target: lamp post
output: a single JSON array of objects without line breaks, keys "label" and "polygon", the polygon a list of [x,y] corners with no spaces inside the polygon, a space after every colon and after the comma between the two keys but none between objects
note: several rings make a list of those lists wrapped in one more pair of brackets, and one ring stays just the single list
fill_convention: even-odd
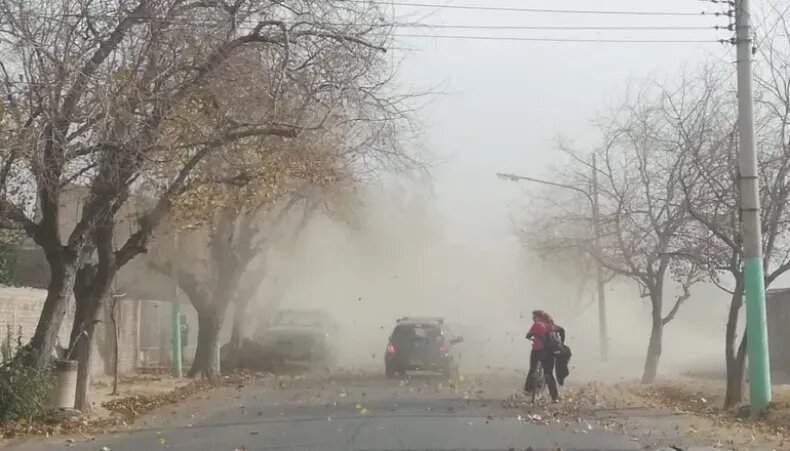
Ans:
[{"label": "lamp post", "polygon": [[[600,256],[600,235],[601,237],[600,224],[597,179],[597,172],[595,156],[593,156],[593,161],[592,165],[593,173],[593,191],[592,195],[586,191],[575,186],[529,177],[506,173],[496,173],[499,178],[510,181],[524,181],[562,188],[568,190],[574,191],[582,194],[587,198],[591,205],[593,216],[594,246],[594,251]],[[597,294],[599,321],[599,337],[601,358],[605,361],[608,357],[608,331],[606,309],[606,303],[604,286],[605,284],[602,266],[596,255],[596,272]]]}]

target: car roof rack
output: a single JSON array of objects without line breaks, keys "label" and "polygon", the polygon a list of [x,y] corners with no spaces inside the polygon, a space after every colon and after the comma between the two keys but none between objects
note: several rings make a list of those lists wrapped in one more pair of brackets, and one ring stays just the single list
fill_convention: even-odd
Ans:
[{"label": "car roof rack", "polygon": [[406,316],[398,319],[395,323],[431,323],[444,324],[443,318],[439,317],[410,317]]}]

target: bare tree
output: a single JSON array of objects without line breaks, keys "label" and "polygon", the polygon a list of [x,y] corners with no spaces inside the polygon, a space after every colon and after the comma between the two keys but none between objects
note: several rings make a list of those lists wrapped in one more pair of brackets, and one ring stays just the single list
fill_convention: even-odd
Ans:
[{"label": "bare tree", "polygon": [[112,341],[112,368],[113,382],[111,395],[115,396],[119,394],[118,390],[119,386],[119,363],[120,359],[119,342],[120,329],[118,322],[118,312],[119,304],[118,302],[120,298],[124,297],[124,294],[118,293],[113,293],[109,306],[109,315],[111,327]]},{"label": "bare tree", "polygon": [[[684,253],[693,251],[694,242],[687,237],[695,232],[679,182],[688,159],[676,133],[676,113],[689,122],[701,121],[708,111],[690,100],[695,87],[683,82],[678,91],[672,92],[650,85],[628,100],[614,116],[600,121],[604,144],[597,149],[602,238],[600,250],[594,247],[589,237],[558,235],[551,245],[562,248],[578,247],[592,255],[611,272],[635,281],[643,297],[649,299],[651,306],[651,328],[642,381],[649,384],[656,378],[662,350],[664,328],[673,320],[684,303],[689,299],[691,286],[705,278],[707,274],[700,262],[683,258]],[[569,183],[578,186],[591,186],[591,164],[570,152],[573,164],[564,171]],[[560,212],[550,218],[556,229],[579,224],[580,218],[577,210]],[[667,290],[674,285],[678,292],[669,296]],[[668,306],[666,300],[671,296],[671,301]]]},{"label": "bare tree", "polygon": [[[257,283],[240,284],[242,277],[249,271],[256,271],[261,268],[252,264],[264,251],[271,237],[268,233],[299,206],[305,210],[312,210],[312,200],[303,195],[296,194],[287,197],[281,204],[263,211],[254,211],[239,215],[233,208],[224,208],[217,213],[215,220],[196,230],[179,232],[179,242],[200,249],[199,243],[207,243],[205,254],[201,252],[184,262],[178,262],[180,255],[171,255],[153,263],[154,268],[171,275],[172,265],[176,265],[178,284],[198,312],[198,334],[196,351],[191,368],[188,373],[189,377],[202,376],[215,380],[219,375],[217,366],[219,343],[219,333],[230,305],[235,303],[236,310],[241,312],[257,291],[259,281],[264,279],[265,273],[256,275],[254,279]],[[264,228],[268,214],[274,225]]]},{"label": "bare tree", "polygon": [[[231,302],[233,306],[233,320],[230,344],[232,352],[238,353],[241,349],[243,339],[245,335],[245,327],[250,304],[258,300],[261,295],[260,291],[268,275],[267,269],[270,265],[267,260],[268,254],[268,246],[275,242],[280,243],[285,242],[285,246],[293,246],[305,230],[310,220],[319,209],[319,199],[309,194],[299,194],[291,199],[275,216],[274,220],[261,227],[264,238],[259,247],[259,260],[250,262],[244,270]],[[295,226],[289,224],[285,217],[297,214]],[[276,233],[276,228],[287,229],[287,236],[281,233]],[[300,205],[295,204],[295,200],[301,200]],[[283,221],[287,224],[283,226]]]},{"label": "bare tree", "polygon": [[[560,211],[565,218],[561,224],[557,222],[557,216],[552,216],[543,221],[540,215],[526,214],[531,217],[540,219],[530,221],[526,228],[521,228],[518,232],[522,245],[533,255],[539,257],[543,266],[569,284],[566,288],[573,291],[566,300],[568,309],[575,314],[582,314],[592,303],[586,300],[588,295],[595,292],[596,287],[590,284],[596,282],[598,265],[595,255],[587,251],[585,247],[579,247],[577,243],[593,241],[591,218],[573,218],[571,212],[583,209],[582,203],[558,201],[565,198],[552,190],[546,198],[546,204],[540,206],[537,210]],[[617,275],[611,271],[605,271],[604,283],[611,282]]]},{"label": "bare tree", "polygon": [[[191,174],[210,155],[236,142],[271,136],[292,137],[306,129],[354,127],[367,143],[366,154],[374,158],[379,150],[406,157],[379,135],[398,127],[405,116],[395,100],[384,102],[381,94],[389,74],[390,61],[381,57],[390,39],[389,13],[377,3],[303,0],[186,3],[179,0],[94,2],[79,0],[29,2],[2,0],[0,4],[0,49],[4,56],[0,84],[8,101],[4,105],[0,151],[0,224],[24,230],[45,251],[51,275],[46,302],[32,342],[32,362],[41,367],[48,362],[74,286],[79,320],[72,333],[84,379],[90,352],[89,340],[75,340],[83,333],[90,337],[96,306],[108,297],[111,281],[117,270],[146,249],[152,233],[171,208],[175,198],[200,185],[193,184]],[[144,186],[156,199],[155,205],[141,217],[138,230],[116,250],[111,244],[116,213],[134,190]],[[78,222],[65,236],[61,226],[60,196],[64,186],[77,182],[90,188]],[[237,97],[217,97],[217,86],[233,82],[232,74],[251,61],[266,69],[236,85]],[[365,132],[355,123],[385,117],[393,120],[364,122]],[[162,182],[151,188],[152,179]]]},{"label": "bare tree", "polygon": [[[743,391],[746,355],[746,331],[739,332],[738,321],[744,301],[743,244],[740,221],[737,133],[734,89],[728,89],[728,79],[722,75],[710,80],[707,88],[713,96],[719,96],[719,110],[710,116],[704,126],[707,134],[712,135],[706,146],[693,143],[701,133],[688,133],[683,138],[690,159],[683,180],[683,187],[690,213],[705,233],[697,236],[707,251],[691,255],[706,264],[712,281],[731,297],[725,334],[725,357],[727,373],[727,385],[724,404],[727,409],[743,401]],[[789,34],[785,34],[782,42],[769,41],[768,46],[763,48],[763,57],[767,63],[758,74],[757,134],[760,151],[759,156],[761,216],[766,289],[790,268],[790,240],[786,230],[790,217],[787,205],[790,198],[790,155],[788,125],[790,114],[790,82],[783,68],[790,55],[786,51]]]},{"label": "bare tree", "polygon": [[[153,267],[172,275],[174,263],[178,283],[198,312],[198,335],[196,352],[189,376],[201,375],[214,380],[218,377],[218,367],[219,333],[230,305],[234,300],[238,300],[237,310],[242,310],[247,300],[239,300],[240,295],[249,298],[258,286],[251,285],[240,290],[241,280],[246,272],[254,268],[252,262],[264,252],[269,243],[278,239],[279,227],[298,207],[304,210],[302,219],[294,228],[294,233],[299,233],[319,200],[313,193],[323,187],[348,181],[347,166],[342,160],[347,157],[331,142],[320,143],[327,138],[323,133],[311,138],[306,134],[287,145],[271,142],[266,144],[276,147],[263,157],[254,155],[236,159],[245,152],[211,163],[198,177],[205,190],[179,198],[170,219],[171,225],[162,238],[169,241],[177,232],[182,249],[198,250],[187,262],[182,262],[184,251],[179,250],[168,256],[159,256]],[[252,180],[241,185],[228,181],[237,178],[238,171],[251,167],[266,168]],[[262,280],[263,273],[254,280]],[[251,158],[258,162],[251,165]]]}]

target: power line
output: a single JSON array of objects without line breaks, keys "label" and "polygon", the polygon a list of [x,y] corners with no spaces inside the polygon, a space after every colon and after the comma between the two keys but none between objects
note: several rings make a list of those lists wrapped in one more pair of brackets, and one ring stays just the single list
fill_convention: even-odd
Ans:
[{"label": "power line", "polygon": [[[350,32],[354,29],[365,29],[365,34],[381,29],[416,29],[481,30],[532,30],[537,31],[541,30],[550,31],[680,31],[731,30],[731,27],[724,25],[692,26],[567,26],[539,25],[535,26],[523,25],[503,25],[449,24],[437,24],[413,22],[375,23],[355,23],[328,22],[315,24],[324,27],[339,27],[348,28]],[[175,25],[199,27],[216,24],[210,20],[197,20],[189,18],[173,19],[162,22]],[[255,25],[251,23],[237,25],[237,30],[251,31],[255,29]]]},{"label": "power line", "polygon": [[693,16],[712,15],[716,16],[727,15],[727,13],[714,12],[712,13],[701,12],[653,11],[600,10],[551,9],[541,8],[504,7],[473,5],[440,4],[430,3],[421,3],[374,0],[339,0],[338,3],[348,2],[351,3],[359,3],[376,4],[392,6],[420,7],[431,8],[458,9],[468,10],[487,11],[520,12],[563,14],[582,14],[615,15],[650,16]]},{"label": "power line", "polygon": [[[408,23],[350,23],[324,23],[318,24],[325,27],[335,27],[367,29],[371,31],[384,28],[401,29],[432,29],[465,30],[490,30],[557,31],[696,31],[715,30],[732,31],[730,26],[726,25],[690,26],[568,26],[539,25],[535,26],[523,25],[498,25],[452,24]],[[186,20],[170,20],[169,23],[185,26],[193,26],[210,25],[214,22],[206,21]],[[242,30],[254,30],[254,24],[244,24],[236,27]]]},{"label": "power line", "polygon": [[468,25],[436,24],[394,24],[394,28],[424,28],[447,29],[470,29],[493,30],[567,30],[607,31],[612,30],[620,31],[661,30],[668,31],[673,30],[677,31],[688,30],[712,30],[727,29],[727,26],[530,26],[484,25]]},{"label": "power line", "polygon": [[[403,28],[454,29],[505,30],[554,30],[561,31],[565,30],[596,31],[648,31],[652,30],[659,31],[721,30],[732,30],[730,25],[684,26],[641,25],[633,26],[595,26],[573,25],[564,26],[544,25],[489,25],[467,24],[438,24],[414,22],[394,22],[390,23],[321,22],[317,25],[332,27],[381,28]],[[201,19],[184,17],[162,20],[158,18],[152,19],[153,22],[174,24],[188,26],[224,25],[208,19]],[[64,21],[68,18],[80,19],[84,16],[77,14],[67,14],[62,16],[31,13],[27,15],[41,19]],[[240,29],[254,29],[254,23],[236,25]]]},{"label": "power line", "polygon": [[[729,26],[714,25],[706,26],[557,26],[487,25],[465,24],[458,25],[444,24],[401,23],[396,22],[391,24],[339,23],[326,23],[320,24],[327,26],[356,27],[369,28],[363,36],[373,36],[377,28],[408,29],[422,29],[495,30],[547,30],[612,31],[616,30],[629,31],[674,30],[730,30]],[[421,34],[415,33],[396,33],[395,36],[410,38],[434,38],[438,39],[506,41],[547,42],[611,43],[705,43],[722,42],[725,40],[705,39],[647,39],[569,38],[506,36],[452,35]],[[166,21],[173,24],[184,26],[204,26],[213,24],[209,19],[177,18]],[[519,11],[529,11],[552,12],[557,11],[583,13],[592,11],[576,10],[554,10],[523,8],[514,8]],[[642,14],[665,14],[656,12],[610,11],[593,11],[597,13],[606,14],[610,13],[627,14],[635,13]],[[379,0],[338,0],[349,2],[387,3]],[[243,24],[236,27],[240,30],[254,30],[253,24]],[[669,14],[698,15],[694,13],[666,13]],[[481,7],[469,6],[469,8],[477,8],[490,9],[489,7]],[[420,3],[407,3],[411,5],[429,5]],[[50,16],[40,15],[43,19]],[[461,5],[445,5],[456,7]]]},{"label": "power line", "polygon": [[667,39],[616,39],[594,38],[588,39],[578,38],[555,38],[523,37],[487,36],[463,35],[442,35],[420,34],[396,34],[395,37],[418,38],[455,39],[466,40],[481,40],[504,41],[550,42],[600,43],[721,43],[725,40],[685,40],[681,39],[677,40]]},{"label": "power line", "polygon": [[[392,23],[383,22],[361,23],[349,22],[317,22],[322,25],[332,26],[384,27],[389,26],[405,28],[437,28],[460,29],[494,29],[517,30],[693,30],[728,29],[726,25],[689,26],[667,25],[646,25],[624,26],[615,25],[599,26],[584,26],[570,25],[566,26],[540,25],[536,26],[524,25],[518,25],[436,24],[417,22],[399,22],[395,19]],[[539,12],[552,13],[561,12],[582,14],[586,13],[605,14],[647,14],[700,16],[704,13],[691,13],[616,11],[556,10],[544,9],[534,9],[516,8],[516,10],[526,12]],[[214,20],[208,18],[180,17],[165,19],[157,17],[140,17],[154,22],[167,23],[177,23],[187,25],[200,25],[215,24]],[[79,13],[47,14],[27,12],[26,15],[45,20],[83,19],[89,16]],[[93,16],[110,19],[115,16],[97,14]],[[343,2],[371,2],[364,0],[339,0]],[[483,7],[469,6],[469,8],[477,8],[499,10],[495,7]],[[254,26],[254,24],[245,24],[245,26]],[[375,3],[384,3],[386,2],[371,1]]]}]

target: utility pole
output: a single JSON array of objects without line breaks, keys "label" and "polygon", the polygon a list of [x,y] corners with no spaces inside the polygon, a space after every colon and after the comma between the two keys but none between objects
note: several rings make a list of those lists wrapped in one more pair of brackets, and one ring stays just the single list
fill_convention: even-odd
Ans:
[{"label": "utility pole", "polygon": [[596,264],[596,274],[598,305],[599,323],[599,336],[601,357],[604,361],[608,359],[608,332],[606,311],[605,286],[602,264],[600,263],[601,246],[600,214],[598,188],[598,180],[596,156],[593,152],[592,159],[592,200],[594,239],[595,252],[598,254],[594,257]]},{"label": "utility pole", "polygon": [[745,289],[747,309],[747,347],[749,366],[750,404],[752,417],[761,416],[771,401],[771,383],[767,332],[762,244],[760,212],[757,157],[754,145],[752,66],[753,48],[749,0],[735,0],[735,18],[737,58],[738,109],[740,186],[740,202],[745,263],[744,269]]},{"label": "utility pole", "polygon": [[179,256],[178,251],[178,239],[177,232],[174,232],[173,247],[173,255],[170,257],[172,262],[171,267],[171,278],[174,284],[174,298],[172,303],[171,320],[171,325],[172,333],[171,337],[172,351],[172,364],[173,375],[178,378],[182,378],[182,350],[181,335],[180,312],[180,293],[178,273],[179,270],[178,265]]}]

